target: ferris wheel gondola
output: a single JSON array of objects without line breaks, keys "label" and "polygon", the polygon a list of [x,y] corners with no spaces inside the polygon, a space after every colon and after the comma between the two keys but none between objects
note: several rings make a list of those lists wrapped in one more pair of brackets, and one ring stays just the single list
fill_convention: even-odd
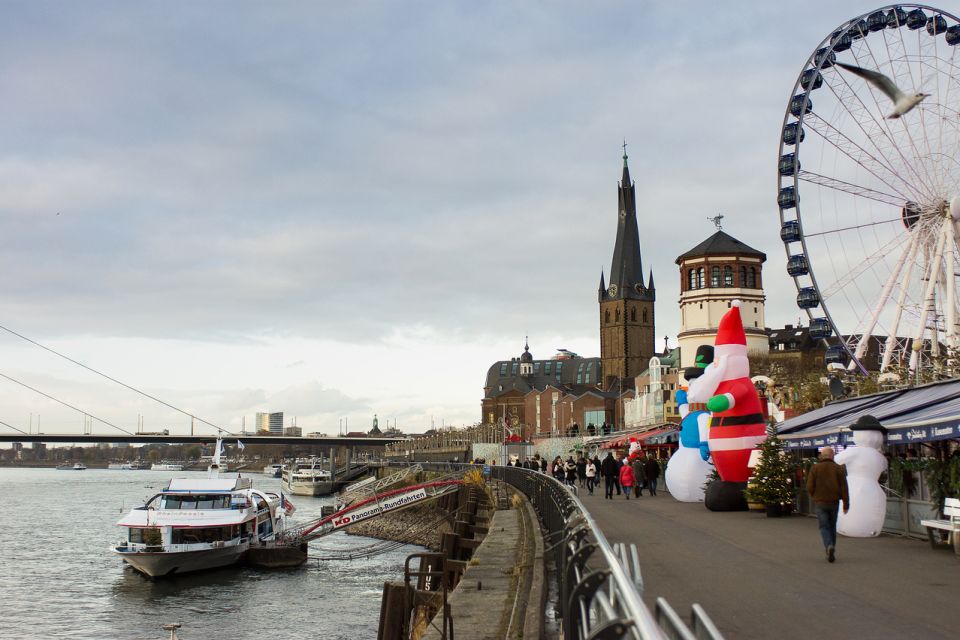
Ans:
[{"label": "ferris wheel gondola", "polygon": [[[830,33],[810,55],[795,82],[781,128],[777,171],[781,237],[787,253],[787,271],[797,285],[797,303],[810,317],[810,336],[829,340],[831,360],[861,371],[951,366],[960,344],[960,314],[956,280],[960,275],[960,37],[960,19],[946,12],[924,5],[891,5],[848,20]],[[902,114],[893,112],[890,94],[894,88],[926,95],[913,101]]]}]

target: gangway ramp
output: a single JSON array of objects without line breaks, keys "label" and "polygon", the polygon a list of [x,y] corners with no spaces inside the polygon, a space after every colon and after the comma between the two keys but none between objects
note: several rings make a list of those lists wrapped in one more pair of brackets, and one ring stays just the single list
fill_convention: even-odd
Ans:
[{"label": "gangway ramp", "polygon": [[456,490],[464,483],[464,479],[446,479],[390,489],[356,501],[344,507],[332,514],[284,531],[279,541],[280,546],[299,546],[335,532],[345,527],[394,511],[398,511],[417,504],[438,498]]},{"label": "gangway ramp", "polygon": [[393,486],[410,480],[422,472],[422,467],[418,464],[402,469],[381,479],[369,478],[345,487],[338,497],[338,502],[342,505],[350,505],[360,500],[371,498]]}]

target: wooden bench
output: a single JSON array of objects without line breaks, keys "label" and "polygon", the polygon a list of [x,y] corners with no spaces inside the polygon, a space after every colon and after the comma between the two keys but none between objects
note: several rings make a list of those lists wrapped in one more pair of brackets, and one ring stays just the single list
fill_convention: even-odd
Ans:
[{"label": "wooden bench", "polygon": [[[946,545],[952,545],[957,555],[960,556],[960,499],[954,498],[945,498],[944,513],[946,519],[938,519],[922,520],[921,525],[927,528],[931,546],[935,548],[943,545],[942,541],[936,538],[943,538],[939,531],[943,530],[947,532]],[[935,537],[935,530],[938,531]]]}]

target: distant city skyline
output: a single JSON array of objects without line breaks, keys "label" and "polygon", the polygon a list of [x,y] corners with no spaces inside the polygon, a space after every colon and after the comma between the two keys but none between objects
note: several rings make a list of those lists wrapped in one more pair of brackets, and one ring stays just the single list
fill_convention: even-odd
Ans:
[{"label": "distant city skyline", "polygon": [[[72,5],[16,4],[7,6],[0,32],[0,137],[0,324],[234,433],[255,413],[280,408],[304,430],[335,434],[342,418],[366,430],[374,413],[407,432],[478,422],[486,370],[493,362],[521,355],[526,335],[537,359],[565,347],[586,357],[600,356],[596,301],[597,281],[609,265],[617,224],[617,192],[624,138],[634,180],[643,263],[657,278],[656,347],[679,332],[679,274],[674,259],[716,231],[711,218],[722,213],[725,232],[766,253],[767,320],[771,327],[796,322],[795,291],[785,272],[775,199],[776,153],[783,113],[805,59],[834,27],[877,3],[809,2],[800,21],[795,7],[773,3],[613,2],[599,5],[508,3],[186,3],[143,5],[107,1]],[[0,380],[0,420],[23,430],[39,414],[43,430],[81,433],[92,415],[135,431],[137,424],[189,433],[190,419],[0,331],[1,373],[78,407],[70,410],[9,380]]]}]

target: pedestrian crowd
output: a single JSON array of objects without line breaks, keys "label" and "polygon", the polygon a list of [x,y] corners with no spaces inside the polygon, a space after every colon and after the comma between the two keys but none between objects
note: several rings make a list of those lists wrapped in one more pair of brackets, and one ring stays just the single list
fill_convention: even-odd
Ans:
[{"label": "pedestrian crowd", "polygon": [[586,489],[589,495],[593,495],[594,490],[600,487],[601,477],[604,484],[605,498],[612,499],[614,494],[640,498],[646,489],[650,496],[656,496],[658,483],[661,473],[660,463],[651,452],[645,457],[636,454],[627,459],[618,452],[608,451],[601,461],[599,454],[593,457],[578,455],[576,459],[571,455],[565,460],[560,456],[556,456],[551,462],[537,454],[522,461],[516,458],[509,459],[506,466],[516,466],[550,474],[558,481],[567,485]]}]

